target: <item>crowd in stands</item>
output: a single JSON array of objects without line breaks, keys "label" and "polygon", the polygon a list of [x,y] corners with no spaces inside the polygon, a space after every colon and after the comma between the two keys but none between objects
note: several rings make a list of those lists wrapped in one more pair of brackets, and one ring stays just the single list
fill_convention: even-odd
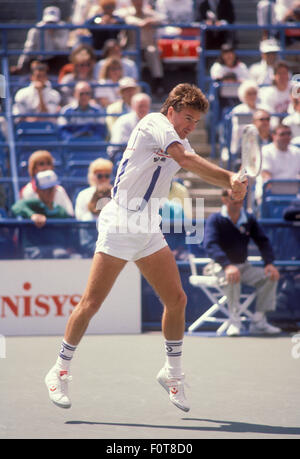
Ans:
[{"label": "crowd in stands", "polygon": [[[74,0],[72,17],[69,22],[81,28],[75,30],[57,29],[43,29],[42,25],[66,25],[57,6],[45,7],[41,21],[37,24],[41,29],[32,28],[28,32],[23,51],[15,66],[11,66],[11,76],[16,83],[16,90],[12,87],[12,112],[16,128],[20,122],[48,121],[55,126],[60,143],[71,139],[100,140],[121,146],[109,146],[103,156],[91,159],[88,175],[89,188],[80,192],[77,198],[70,196],[55,175],[54,151],[49,148],[32,150],[28,162],[28,182],[20,191],[20,202],[7,211],[32,219],[38,225],[41,220],[37,215],[47,204],[41,191],[45,187],[46,175],[40,179],[39,173],[52,170],[51,193],[52,205],[57,206],[58,213],[51,209],[45,213],[46,218],[61,215],[84,220],[96,219],[98,212],[96,197],[103,197],[113,180],[117,165],[131,131],[140,119],[152,110],[152,100],[162,100],[166,95],[165,81],[167,77],[158,44],[159,37],[168,36],[185,37],[178,24],[204,23],[208,25],[233,24],[237,21],[233,1],[129,0]],[[215,120],[209,115],[212,122],[219,126],[217,132],[220,148],[229,150],[233,167],[240,167],[241,135],[245,124],[254,123],[258,130],[263,153],[263,165],[256,192],[257,204],[261,201],[263,183],[270,178],[296,179],[300,177],[300,85],[291,78],[296,73],[292,63],[281,59],[278,35],[264,30],[258,47],[261,59],[250,66],[239,57],[237,36],[230,31],[207,31],[205,47],[221,51],[218,57],[205,69],[212,82],[221,84],[218,95],[219,111]],[[300,1],[277,1],[275,2],[260,1],[257,6],[258,24],[296,23],[299,17]],[[133,25],[140,29],[141,73],[135,57],[129,54],[136,51],[137,39],[135,30],[120,28],[116,26]],[[300,33],[289,37],[288,45],[298,50]],[[143,87],[142,80],[145,69],[149,76],[149,95]],[[230,121],[230,136],[224,135],[225,115]],[[28,212],[28,208],[39,199],[45,204]],[[271,20],[267,21],[267,11],[271,13]],[[39,54],[42,48],[48,55]]]}]

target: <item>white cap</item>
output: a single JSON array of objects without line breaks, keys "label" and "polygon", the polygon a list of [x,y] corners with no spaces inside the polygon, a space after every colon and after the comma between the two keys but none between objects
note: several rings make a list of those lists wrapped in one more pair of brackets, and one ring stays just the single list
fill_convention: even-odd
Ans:
[{"label": "white cap", "polygon": [[260,46],[260,52],[265,53],[273,53],[278,52],[280,51],[280,47],[277,41],[276,40],[271,38],[272,39],[268,39],[261,41]]},{"label": "white cap", "polygon": [[138,87],[138,85],[135,79],[131,77],[124,77],[119,80],[119,86],[120,90],[128,88],[134,88]]},{"label": "white cap", "polygon": [[47,23],[50,22],[51,22],[55,23],[60,21],[61,15],[60,10],[58,7],[54,6],[48,6],[50,7],[46,7],[43,12],[43,18],[42,20]]},{"label": "white cap", "polygon": [[46,171],[41,171],[36,174],[35,176],[35,180],[37,188],[43,190],[54,187],[55,186],[59,183],[58,177],[54,171],[52,170],[44,170]]}]

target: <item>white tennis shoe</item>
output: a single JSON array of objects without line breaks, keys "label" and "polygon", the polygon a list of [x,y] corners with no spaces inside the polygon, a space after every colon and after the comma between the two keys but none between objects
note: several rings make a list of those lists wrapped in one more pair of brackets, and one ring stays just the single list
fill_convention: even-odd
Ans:
[{"label": "white tennis shoe", "polygon": [[55,364],[47,374],[45,378],[45,383],[48,389],[49,396],[51,401],[56,405],[62,408],[71,408],[71,401],[68,394],[68,383],[72,378],[67,371],[61,371]]},{"label": "white tennis shoe", "polygon": [[168,393],[171,402],[178,408],[186,412],[190,410],[189,404],[185,396],[184,387],[184,374],[179,378],[170,377],[167,368],[163,367],[159,372],[156,379]]}]

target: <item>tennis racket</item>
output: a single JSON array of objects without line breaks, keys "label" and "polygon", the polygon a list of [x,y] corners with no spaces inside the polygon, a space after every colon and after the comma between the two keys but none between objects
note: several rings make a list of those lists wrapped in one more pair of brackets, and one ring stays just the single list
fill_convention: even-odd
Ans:
[{"label": "tennis racket", "polygon": [[242,134],[241,157],[241,169],[239,172],[239,179],[241,182],[245,180],[246,176],[253,178],[257,177],[261,170],[262,161],[262,157],[258,137],[258,133],[257,129],[254,125],[250,124],[245,126]]}]

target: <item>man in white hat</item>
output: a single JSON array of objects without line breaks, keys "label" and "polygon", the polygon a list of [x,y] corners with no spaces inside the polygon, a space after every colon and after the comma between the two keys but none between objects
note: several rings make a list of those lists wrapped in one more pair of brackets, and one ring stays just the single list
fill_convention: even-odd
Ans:
[{"label": "man in white hat", "polygon": [[274,66],[278,58],[278,54],[280,50],[280,46],[276,40],[272,38],[261,41],[259,49],[261,53],[261,61],[252,65],[249,70],[250,72],[251,78],[255,80],[258,85],[267,84],[272,84],[274,75]]},{"label": "man in white hat", "polygon": [[[23,53],[19,58],[16,68],[13,69],[13,73],[19,73],[28,70],[28,66],[31,61],[37,58],[47,60],[51,72],[57,73],[61,66],[68,62],[68,49],[67,44],[69,33],[68,29],[46,29],[42,31],[36,28],[31,28],[28,32],[24,47]],[[47,26],[52,24],[63,25],[66,23],[61,20],[61,13],[59,8],[55,6],[49,6],[44,9],[42,20],[35,25],[38,26]],[[66,51],[66,56],[61,56],[55,55],[57,51]],[[39,56],[39,51],[45,51],[53,54]],[[30,52],[37,52],[36,56],[26,54]]]}]

